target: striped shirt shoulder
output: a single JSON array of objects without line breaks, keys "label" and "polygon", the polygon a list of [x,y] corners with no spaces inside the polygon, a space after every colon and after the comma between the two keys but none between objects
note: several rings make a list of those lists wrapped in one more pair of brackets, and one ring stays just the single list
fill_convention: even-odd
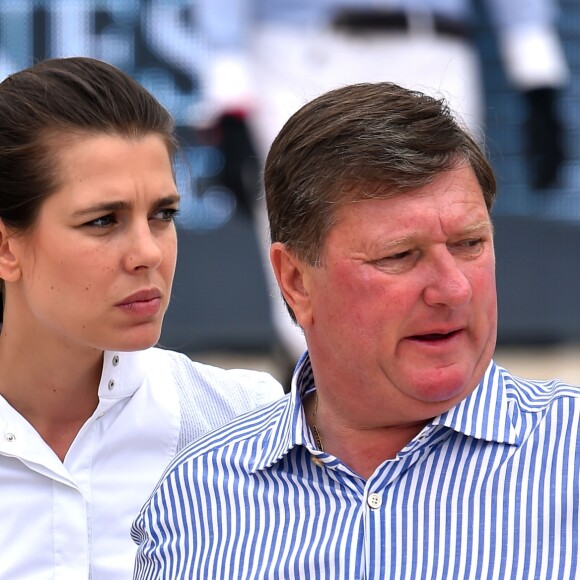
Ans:
[{"label": "striped shirt shoulder", "polygon": [[539,413],[547,411],[550,406],[562,400],[570,399],[570,402],[580,402],[580,386],[567,383],[559,379],[545,380],[534,380],[518,377],[511,374],[505,369],[501,367],[497,367],[499,373],[505,389],[507,400],[522,412],[529,413]]}]

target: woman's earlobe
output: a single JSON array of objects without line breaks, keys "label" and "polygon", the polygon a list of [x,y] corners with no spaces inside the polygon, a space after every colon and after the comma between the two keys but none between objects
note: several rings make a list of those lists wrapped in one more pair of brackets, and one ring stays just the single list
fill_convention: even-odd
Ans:
[{"label": "woman's earlobe", "polygon": [[0,276],[4,281],[11,282],[18,280],[21,274],[20,264],[14,249],[16,242],[14,237],[14,233],[9,230],[2,219],[0,219]]}]

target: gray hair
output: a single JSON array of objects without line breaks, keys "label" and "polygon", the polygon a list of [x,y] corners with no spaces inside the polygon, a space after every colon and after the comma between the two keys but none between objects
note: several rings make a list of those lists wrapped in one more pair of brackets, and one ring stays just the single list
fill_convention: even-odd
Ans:
[{"label": "gray hair", "polygon": [[289,119],[272,144],[265,165],[264,182],[272,242],[282,242],[305,262],[315,266],[322,261],[324,243],[338,207],[361,199],[386,198],[405,193],[429,183],[439,174],[464,163],[471,166],[481,187],[486,205],[491,210],[496,194],[496,185],[493,171],[479,144],[456,120],[444,101],[387,82],[350,85],[325,93],[304,106]]}]

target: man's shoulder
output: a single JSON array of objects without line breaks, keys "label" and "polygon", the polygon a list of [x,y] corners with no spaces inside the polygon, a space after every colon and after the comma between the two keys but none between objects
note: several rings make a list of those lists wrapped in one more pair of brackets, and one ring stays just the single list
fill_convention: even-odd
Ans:
[{"label": "man's shoulder", "polygon": [[549,411],[554,405],[563,404],[571,406],[580,406],[580,386],[559,379],[543,380],[528,379],[511,374],[506,369],[500,368],[500,373],[505,389],[508,400],[517,405],[522,411],[533,412]]}]

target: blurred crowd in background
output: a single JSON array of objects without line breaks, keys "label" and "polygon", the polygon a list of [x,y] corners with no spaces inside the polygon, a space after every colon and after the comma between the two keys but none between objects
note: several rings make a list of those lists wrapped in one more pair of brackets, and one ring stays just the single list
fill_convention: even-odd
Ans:
[{"label": "blurred crowd in background", "polygon": [[[580,382],[580,372],[575,366],[575,344],[580,342],[580,264],[577,258],[580,241],[580,5],[573,0],[418,0],[412,1],[302,0],[0,0],[0,74],[1,78],[42,58],[80,55],[101,58],[127,71],[156,95],[176,118],[184,150],[176,175],[183,200],[178,226],[180,254],[172,304],[167,315],[161,343],[198,357],[208,353],[230,353],[230,363],[242,354],[260,357],[257,364],[285,377],[304,346],[298,331],[292,329],[267,268],[265,211],[260,192],[260,168],[270,142],[287,117],[309,98],[339,84],[388,79],[445,98],[487,148],[499,180],[499,198],[494,212],[497,234],[498,287],[500,308],[499,353],[508,353],[516,367],[519,359],[544,363],[545,372],[533,366],[534,377],[557,376]],[[536,353],[566,353],[553,366]],[[228,364],[222,356],[208,360]]]}]

